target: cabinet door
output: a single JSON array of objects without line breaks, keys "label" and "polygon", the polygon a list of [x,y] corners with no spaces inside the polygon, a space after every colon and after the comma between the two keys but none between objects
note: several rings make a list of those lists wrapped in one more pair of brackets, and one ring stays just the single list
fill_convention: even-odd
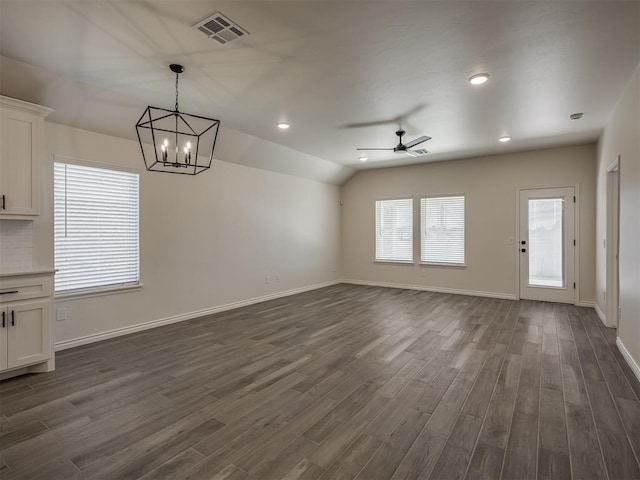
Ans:
[{"label": "cabinet door", "polygon": [[39,163],[39,130],[42,120],[38,117],[25,112],[17,111],[5,107],[1,109],[0,126],[1,131],[0,164],[0,195],[4,195],[4,202],[0,206],[0,215],[39,215],[39,194],[40,186]]},{"label": "cabinet door", "polygon": [[[0,371],[4,370],[8,368],[7,359],[7,340],[8,322],[7,317],[8,311],[3,305],[0,309],[0,316],[4,315],[4,317],[0,317]],[[2,325],[2,320],[5,322]]]},{"label": "cabinet door", "polygon": [[7,346],[7,359],[9,368],[22,366],[50,359],[50,332],[51,302],[47,300],[7,304],[8,319],[7,333],[8,337]]}]

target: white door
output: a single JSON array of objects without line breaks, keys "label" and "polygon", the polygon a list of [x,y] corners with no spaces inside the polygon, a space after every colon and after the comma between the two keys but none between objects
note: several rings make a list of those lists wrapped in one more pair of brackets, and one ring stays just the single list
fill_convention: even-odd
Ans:
[{"label": "white door", "polygon": [[608,326],[617,328],[619,316],[619,164],[617,159],[614,163],[607,168],[607,211],[606,213],[607,231],[605,243],[606,251],[606,294],[605,298],[606,304],[606,312],[605,314]]},{"label": "white door", "polygon": [[563,188],[526,189],[520,190],[520,243],[519,247],[520,269],[520,298],[527,299],[575,304],[575,233],[575,194],[573,186]]}]

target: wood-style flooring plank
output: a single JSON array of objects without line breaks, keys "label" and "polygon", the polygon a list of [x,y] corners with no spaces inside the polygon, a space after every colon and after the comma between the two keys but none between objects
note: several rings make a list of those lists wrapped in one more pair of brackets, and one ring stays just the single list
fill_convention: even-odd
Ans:
[{"label": "wood-style flooring plank", "polygon": [[592,309],[543,302],[517,301],[352,285],[336,285],[59,352],[56,372],[20,376],[0,382],[0,474],[3,480],[183,479],[190,480],[363,479],[594,479],[640,478],[640,384],[616,347],[614,331],[603,326]]}]

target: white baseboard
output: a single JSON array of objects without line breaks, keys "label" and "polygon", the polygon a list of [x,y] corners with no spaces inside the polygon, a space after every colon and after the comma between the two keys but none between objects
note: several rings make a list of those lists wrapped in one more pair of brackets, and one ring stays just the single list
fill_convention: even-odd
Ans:
[{"label": "white baseboard", "polygon": [[576,306],[593,308],[605,327],[609,328],[614,327],[614,325],[610,325],[607,321],[606,315],[604,313],[601,309],[597,302],[589,301],[581,301],[576,304]]},{"label": "white baseboard", "polygon": [[595,303],[594,308],[598,316],[602,322],[606,327],[612,326],[608,324],[606,316],[597,303]]},{"label": "white baseboard", "polygon": [[217,313],[263,302],[297,294],[339,284],[340,280],[331,281],[298,288],[272,294],[261,296],[195,311],[154,320],[134,325],[58,342],[54,345],[55,351],[60,351],[109,339],[162,326],[180,322]]},{"label": "white baseboard", "polygon": [[373,286],[415,290],[462,295],[486,297],[513,300],[517,300],[517,297],[513,294],[490,292],[467,290],[454,289],[441,287],[435,287],[419,285],[399,284],[393,283],[377,282],[349,279],[343,279],[341,283],[369,286]]},{"label": "white baseboard", "polygon": [[640,381],[640,366],[633,358],[621,341],[620,338],[616,338],[616,344],[619,350],[627,362],[627,363],[632,370],[639,381]]},{"label": "white baseboard", "polygon": [[596,307],[596,303],[591,301],[580,301],[575,304],[575,305],[581,307],[595,308]]}]

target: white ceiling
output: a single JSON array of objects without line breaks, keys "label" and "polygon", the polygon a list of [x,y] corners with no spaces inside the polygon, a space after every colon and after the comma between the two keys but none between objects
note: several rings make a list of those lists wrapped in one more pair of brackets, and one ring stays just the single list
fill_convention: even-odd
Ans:
[{"label": "white ceiling", "polygon": [[[228,2],[98,1],[72,2],[19,0],[0,2],[0,54],[47,72],[45,85],[20,73],[2,73],[2,93],[22,92],[31,101],[39,101],[38,90],[69,81],[83,88],[65,88],[65,95],[46,99],[55,112],[50,120],[135,139],[134,125],[146,104],[172,108],[174,101],[174,78],[167,64],[182,63],[187,69],[181,77],[180,110],[221,119],[226,126],[347,167],[368,168],[465,157],[592,141],[597,138],[623,89],[640,60],[640,1],[481,1],[469,2],[349,1],[242,1]],[[240,43],[221,46],[190,26],[215,11],[220,11],[252,34]],[[372,151],[366,164],[358,161],[357,147],[393,147],[398,118],[407,115],[402,124],[409,140],[423,134],[434,138],[425,145],[432,153],[419,158]],[[491,81],[481,86],[470,86],[466,79],[477,72],[489,72]],[[281,131],[274,126],[279,121],[291,122],[291,130]],[[568,120],[573,112],[585,112],[582,121]],[[496,142],[502,134],[514,138],[508,145]],[[360,123],[375,123],[371,126],[349,127]]]}]

